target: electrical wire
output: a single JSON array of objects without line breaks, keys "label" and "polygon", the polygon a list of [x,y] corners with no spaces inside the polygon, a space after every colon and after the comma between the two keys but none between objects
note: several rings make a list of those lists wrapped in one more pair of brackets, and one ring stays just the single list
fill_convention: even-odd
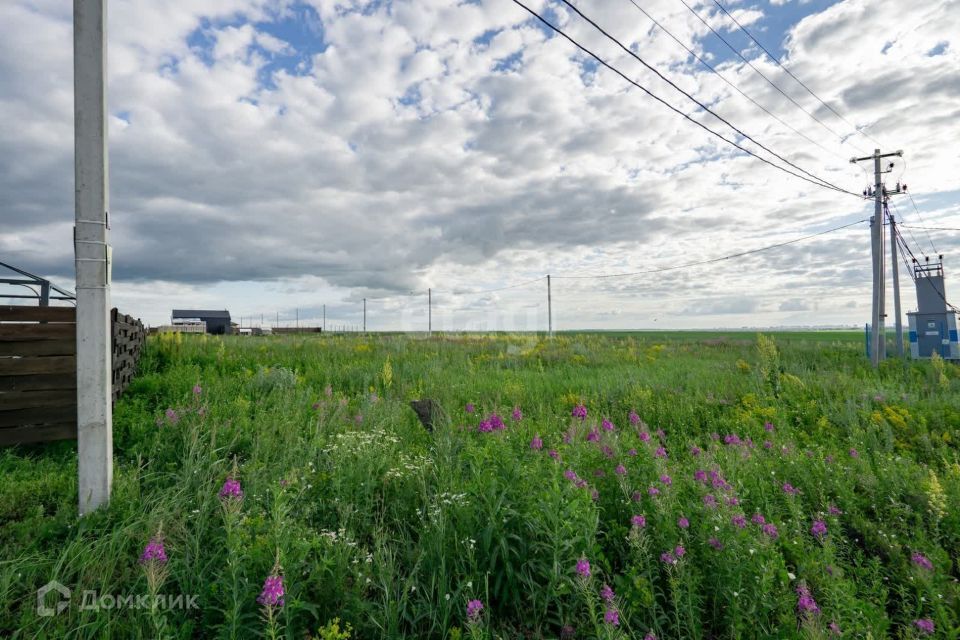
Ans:
[{"label": "electrical wire", "polygon": [[691,56],[752,104],[791,131],[824,151],[845,162],[846,159],[795,128],[762,105],[727,78],[682,41],[642,7],[636,0],[628,0],[631,4],[678,44]]},{"label": "electrical wire", "polygon": [[906,228],[913,229],[918,229],[932,231],[960,231],[960,228],[948,227],[930,227],[926,226],[904,225],[899,225]]},{"label": "electrical wire", "polygon": [[[960,313],[960,309],[946,299],[944,293],[942,292],[934,286],[932,289],[945,304],[948,307],[955,312]],[[906,243],[906,242],[901,233],[900,235],[898,228],[897,234],[906,251],[909,252],[915,263],[919,263]],[[917,279],[915,276],[914,278],[915,282]]]},{"label": "electrical wire", "polygon": [[693,118],[640,84],[584,46],[519,0],[513,0],[513,2],[524,9],[543,24],[564,38],[605,67],[612,71],[631,84],[679,115],[730,145],[771,166],[802,180],[823,188],[849,194],[862,200],[862,195],[831,185],[814,180],[786,168],[763,157],[721,134]]},{"label": "electrical wire", "polygon": [[640,275],[659,273],[689,268],[738,258],[790,245],[845,229],[868,221],[868,219],[862,219],[850,223],[783,242],[744,251],[719,257],[674,265],[660,268],[629,272],[602,274],[580,275],[556,275],[551,277],[559,279],[599,279]]},{"label": "electrical wire", "polygon": [[816,99],[838,118],[848,125],[856,132],[868,138],[877,144],[883,146],[882,144],[869,134],[859,129],[840,114],[829,104],[822,99],[794,74],[775,56],[762,45],[718,0],[712,0],[721,10],[725,14],[736,24],[738,28],[752,40],[773,62],[792,78],[812,96]]},{"label": "electrical wire", "polygon": [[654,67],[647,62],[585,14],[568,0],[559,0],[610,40],[673,88],[701,108],[729,127],[735,132],[754,143],[762,149],[795,169],[820,182],[825,186],[841,192],[845,192],[860,198],[861,194],[855,194],[833,184],[806,170],[767,147],[734,125],[691,94],[684,90]]},{"label": "electrical wire", "polygon": [[[908,225],[896,225],[899,231],[899,227],[903,227],[907,228],[908,233],[913,241],[915,242],[918,247],[918,249],[926,258],[926,254],[924,253],[920,243],[918,242],[910,229],[913,228]],[[905,220],[904,216],[901,213],[894,203],[892,201],[888,204],[893,205],[895,213],[901,220]]]},{"label": "electrical wire", "polygon": [[[912,204],[917,215],[921,225],[925,225],[922,216],[918,207],[912,197],[912,194],[908,192],[908,197]],[[928,242],[929,241],[934,253],[938,253],[938,252],[929,233],[927,233]]]},{"label": "electrical wire", "polygon": [[434,293],[440,292],[458,296],[462,296],[477,295],[496,292],[523,287],[546,279],[546,276],[539,276],[539,277],[529,280],[505,286],[495,288],[469,291],[460,291],[454,290],[448,291],[433,289]]},{"label": "electrical wire", "polygon": [[[679,0],[683,5],[736,55],[771,86],[800,110],[837,138],[843,143],[847,142],[844,136],[835,131],[818,118],[812,113],[806,109],[764,74],[754,65],[735,47],[717,31],[694,9],[684,0]],[[865,154],[866,152],[851,141],[850,145],[859,152]]]}]

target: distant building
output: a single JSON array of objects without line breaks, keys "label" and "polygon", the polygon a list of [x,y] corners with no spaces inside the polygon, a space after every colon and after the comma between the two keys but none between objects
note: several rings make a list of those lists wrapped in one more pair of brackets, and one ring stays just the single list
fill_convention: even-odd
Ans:
[{"label": "distant building", "polygon": [[173,309],[171,317],[171,324],[175,326],[178,325],[195,325],[199,323],[203,323],[207,333],[217,335],[227,334],[231,332],[231,319],[229,311],[225,310],[203,310],[189,309],[185,310]]},{"label": "distant building", "polygon": [[945,291],[942,255],[937,262],[918,263],[915,259],[913,266],[918,305],[917,312],[908,312],[910,346],[912,358],[929,358],[935,353],[946,359],[960,359],[960,341],[958,337],[957,314],[952,306],[948,305]]}]

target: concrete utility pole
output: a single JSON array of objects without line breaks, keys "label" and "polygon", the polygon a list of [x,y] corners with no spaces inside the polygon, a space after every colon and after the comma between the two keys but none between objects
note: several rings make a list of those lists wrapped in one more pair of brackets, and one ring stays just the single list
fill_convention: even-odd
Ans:
[{"label": "concrete utility pole", "polygon": [[109,502],[112,482],[112,337],[110,311],[111,249],[109,243],[109,189],[107,140],[106,45],[106,0],[74,0],[75,221],[74,234],[76,269],[77,411],[79,512],[82,517]]},{"label": "concrete utility pole", "polygon": [[366,333],[366,298],[364,298],[363,301],[363,332]]},{"label": "concrete utility pole", "polygon": [[552,319],[552,307],[551,284],[551,277],[548,273],[547,278],[547,287],[548,309],[548,337],[551,338],[553,337]]},{"label": "concrete utility pole", "polygon": [[903,332],[901,306],[899,283],[899,268],[896,224],[895,217],[888,212],[890,231],[891,265],[892,269],[895,316],[896,340],[896,351],[898,357],[902,357],[904,353]]},{"label": "concrete utility pole", "polygon": [[322,330],[325,334],[326,332],[326,313],[325,304],[323,304],[322,307],[323,311],[322,312]]},{"label": "concrete utility pole", "polygon": [[881,160],[887,157],[902,156],[902,151],[884,154],[877,148],[872,156],[851,159],[851,163],[873,160],[875,177],[873,191],[875,211],[871,221],[871,236],[873,271],[873,294],[871,328],[871,347],[870,352],[872,364],[876,367],[885,357],[885,271],[884,265],[885,251],[884,242],[885,238],[883,212],[883,205],[885,197],[885,191],[882,181],[882,174],[890,172],[881,169]]},{"label": "concrete utility pole", "polygon": [[295,327],[299,329],[299,310],[300,309],[296,308],[295,315]]},{"label": "concrete utility pole", "polygon": [[428,287],[428,336],[432,335],[432,289]]}]

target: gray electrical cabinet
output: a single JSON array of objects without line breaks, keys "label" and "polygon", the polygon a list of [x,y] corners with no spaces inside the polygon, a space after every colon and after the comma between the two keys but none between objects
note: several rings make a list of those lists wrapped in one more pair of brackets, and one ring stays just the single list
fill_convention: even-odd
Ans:
[{"label": "gray electrical cabinet", "polygon": [[908,312],[910,350],[912,358],[929,358],[935,353],[945,359],[960,359],[960,343],[958,343],[957,312],[947,304],[944,279],[942,255],[937,262],[914,263],[913,276],[916,288],[917,302],[917,312]]}]

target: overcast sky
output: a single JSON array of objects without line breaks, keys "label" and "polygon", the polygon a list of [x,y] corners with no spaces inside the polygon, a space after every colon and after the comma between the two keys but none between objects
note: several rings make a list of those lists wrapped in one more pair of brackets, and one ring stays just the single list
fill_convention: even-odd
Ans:
[{"label": "overcast sky", "polygon": [[[544,28],[512,1],[182,0],[109,0],[109,115],[114,304],[152,324],[164,323],[173,307],[227,308],[236,316],[314,322],[326,303],[328,326],[360,323],[363,297],[367,297],[369,329],[425,328],[427,287],[434,288],[434,328],[546,328],[546,281],[490,293],[476,293],[553,274],[554,328],[723,327],[865,323],[870,313],[869,228],[864,224],[772,251],[702,267],[620,278],[560,279],[565,276],[651,270],[781,242],[870,217],[873,204],[790,177],[726,145],[641,92]],[[654,19],[797,133],[770,117],[694,59],[628,0],[576,0],[577,7],[681,87],[760,142],[811,173],[859,194],[871,179],[848,160],[877,146],[906,152],[886,179],[906,181],[927,226],[960,227],[960,1],[744,0],[728,3],[732,14],[843,120],[776,66],[709,0],[690,5],[758,70],[798,103],[793,104],[725,46],[680,0],[634,0]],[[73,288],[72,3],[61,0],[2,0],[0,9],[0,258]],[[695,119],[762,154],[761,150],[697,107],[559,2],[531,0],[529,5],[632,78]],[[946,254],[948,298],[960,298],[960,234],[903,229],[914,250]],[[912,202],[898,197],[895,209],[907,224],[921,225]],[[904,310],[916,306],[911,281],[904,277]]]}]

